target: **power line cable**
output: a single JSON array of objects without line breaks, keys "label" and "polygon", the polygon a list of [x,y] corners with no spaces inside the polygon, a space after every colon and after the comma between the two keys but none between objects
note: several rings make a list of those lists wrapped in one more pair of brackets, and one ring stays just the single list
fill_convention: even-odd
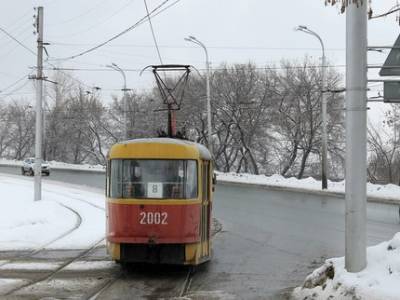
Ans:
[{"label": "power line cable", "polygon": [[62,21],[59,23],[57,23],[49,24],[49,26],[53,26],[65,24],[80,18],[90,13],[97,8],[102,5],[109,0],[104,0],[94,6],[91,7],[78,15],[75,16],[69,19]]},{"label": "power line cable", "polygon": [[[112,69],[104,68],[85,68],[63,67],[56,67],[54,68],[46,68],[46,70],[51,70],[58,71],[56,70],[65,71],[79,71],[100,72],[110,72],[114,71]],[[298,69],[302,69],[307,68],[305,69],[321,68],[321,66],[319,65],[314,65],[310,66],[301,66],[279,67],[257,67],[253,69],[258,70],[273,70]],[[143,69],[129,68],[122,68],[123,71],[130,72],[141,72],[142,70]],[[338,68],[343,68],[347,66],[345,65],[331,65],[327,68],[331,67]],[[229,68],[214,68],[212,69],[218,71],[229,70]],[[207,69],[197,69],[201,71],[205,71]]]},{"label": "power line cable", "polygon": [[[73,37],[90,31],[98,26],[103,24],[110,20],[111,19],[116,15],[125,10],[125,8],[132,4],[132,1],[126,4],[110,15],[103,19],[99,22],[83,30],[82,29],[78,32],[70,34],[62,35],[61,37],[65,38],[66,37]],[[57,36],[53,36],[56,37],[60,37],[58,34]]]},{"label": "power line cable", "polygon": [[[28,34],[31,35],[32,33],[33,32],[29,29],[33,28],[31,24],[25,24],[25,26],[21,25],[20,30],[11,30],[8,26],[7,31],[11,34],[16,38],[18,37],[19,41],[21,39],[20,35],[24,34],[24,38],[28,36]],[[2,36],[0,39],[0,43],[8,42],[8,36]]]},{"label": "power line cable", "polygon": [[0,31],[1,31],[5,34],[10,38],[16,42],[21,46],[31,53],[36,56],[36,53],[32,50],[17,39],[12,35],[6,31],[6,30],[1,27],[0,26]]},{"label": "power line cable", "polygon": [[0,97],[4,98],[9,97],[15,95],[15,91],[16,92],[20,90],[26,86],[29,82],[29,80],[26,80],[22,85],[16,88],[10,92],[5,94],[0,94]]},{"label": "power line cable", "polygon": [[8,86],[2,89],[0,93],[2,93],[7,90],[18,84],[20,82],[25,79],[28,79],[26,78],[34,72],[32,70],[30,73],[26,74]]},{"label": "power line cable", "polygon": [[[16,42],[26,50],[32,54],[36,57],[36,53],[31,49],[25,45],[4,29],[0,27],[0,31],[1,31],[7,35],[10,38]],[[12,87],[17,84],[21,81],[26,77],[32,74],[33,71],[31,71],[31,72],[19,79],[15,82],[3,89],[2,91],[6,90]],[[74,80],[79,83],[79,84],[84,86],[88,87],[90,87],[79,80],[73,77],[67,73],[62,71],[63,70],[58,70],[60,71],[65,75],[70,78]],[[48,64],[54,68],[56,68],[57,67],[53,64],[47,61],[44,63]],[[25,83],[24,87],[26,85]]]},{"label": "power line cable", "polygon": [[[84,55],[88,53],[92,52],[105,45],[125,34],[134,29],[143,23],[147,19],[147,15],[146,15],[134,24],[121,32],[115,35],[109,39],[101,43],[82,52],[72,56],[64,58],[58,59],[56,60],[70,60]],[[162,7],[171,0],[164,0],[164,1],[150,12],[150,16],[151,15],[155,13]],[[177,3],[182,0],[176,0],[173,4]],[[165,10],[165,9],[159,12],[159,13]],[[171,5],[167,7],[171,7]]]},{"label": "power line cable", "polygon": [[[216,49],[227,50],[225,49],[232,50],[275,50],[280,51],[284,50],[297,51],[304,51],[308,50],[317,51],[321,52],[321,48],[307,47],[281,47],[247,46],[207,46],[207,48]],[[55,41],[50,41],[51,45],[65,46],[69,46],[73,47],[78,46],[92,46],[97,44],[85,43],[67,43]],[[151,48],[155,45],[147,45],[133,44],[127,43],[125,44],[116,44],[108,45],[108,47],[119,47],[140,48]],[[160,48],[185,49],[198,49],[197,46],[170,45],[160,44],[157,46]],[[326,48],[325,51],[345,51],[345,48]]]},{"label": "power line cable", "polygon": [[[20,46],[19,44],[13,44],[13,47],[11,48],[7,51],[6,51],[1,54],[0,55],[0,59],[4,59],[5,58],[11,54],[15,52],[14,51],[17,47],[21,47]],[[27,40],[29,35],[31,34],[29,33],[27,34],[22,37],[23,41],[23,42]]]},{"label": "power line cable", "polygon": [[376,15],[369,18],[371,19],[375,19],[388,16],[389,15],[396,12],[400,11],[400,9],[399,5],[397,5],[395,6],[387,12],[382,14]]},{"label": "power line cable", "polygon": [[151,31],[152,35],[156,50],[157,50],[158,57],[162,66],[163,63],[162,58],[160,52],[157,42],[157,41],[153,27],[149,12],[146,0],[144,0],[144,2],[146,10],[147,16]]}]

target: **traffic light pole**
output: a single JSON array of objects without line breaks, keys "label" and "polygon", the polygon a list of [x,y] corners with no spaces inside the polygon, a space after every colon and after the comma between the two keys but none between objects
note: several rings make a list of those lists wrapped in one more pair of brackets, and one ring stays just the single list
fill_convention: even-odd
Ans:
[{"label": "traffic light pole", "polygon": [[366,105],[367,97],[367,1],[357,1],[357,3],[350,2],[346,9],[346,177],[345,192],[346,204],[345,227],[345,267],[348,272],[358,272],[364,269],[367,265],[366,256],[366,190],[367,168],[367,144],[366,125],[367,109]]}]

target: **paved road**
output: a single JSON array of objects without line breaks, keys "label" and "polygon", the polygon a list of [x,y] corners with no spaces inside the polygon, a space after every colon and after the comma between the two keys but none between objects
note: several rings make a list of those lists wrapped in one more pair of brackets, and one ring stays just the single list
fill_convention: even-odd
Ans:
[{"label": "paved road", "polygon": [[[344,200],[329,196],[324,197],[299,193],[266,190],[257,188],[219,184],[216,191],[214,211],[215,215],[223,224],[223,230],[213,239],[214,259],[209,264],[199,267],[196,271],[189,274],[188,269],[156,267],[146,269],[142,267],[125,270],[114,268],[107,273],[109,278],[117,277],[98,294],[96,299],[156,299],[162,297],[168,298],[184,294],[195,299],[266,299],[278,299],[291,287],[299,285],[307,274],[326,258],[344,255]],[[390,238],[400,229],[398,212],[398,208],[390,205],[368,203],[368,244],[372,245]],[[104,181],[104,176],[100,174],[70,173],[68,177],[54,170],[49,179],[65,180],[69,182],[70,177],[76,182],[99,187]],[[103,249],[98,249],[97,258],[101,252],[101,260],[107,259]],[[8,171],[0,167],[0,172]],[[100,287],[105,284],[101,281]]]}]

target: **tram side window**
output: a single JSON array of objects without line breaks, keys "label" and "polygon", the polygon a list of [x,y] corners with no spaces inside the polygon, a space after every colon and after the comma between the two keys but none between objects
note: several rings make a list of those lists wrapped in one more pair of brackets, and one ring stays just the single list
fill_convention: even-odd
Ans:
[{"label": "tram side window", "polygon": [[109,187],[110,181],[110,161],[107,161],[106,171],[106,175],[105,184],[106,188],[105,189],[106,197],[109,197],[110,195],[110,185]]},{"label": "tram side window", "polygon": [[113,160],[111,161],[110,180],[110,196],[113,198],[118,198],[122,197],[122,175],[121,177],[122,171],[122,160]]},{"label": "tram side window", "polygon": [[203,200],[205,201],[209,200],[209,176],[208,178],[209,170],[209,166],[208,162],[204,162],[203,165],[202,173],[203,191],[202,190],[203,196]]},{"label": "tram side window", "polygon": [[197,196],[197,165],[196,161],[192,160],[188,160],[190,161],[187,161],[186,190],[186,198],[196,198]]}]

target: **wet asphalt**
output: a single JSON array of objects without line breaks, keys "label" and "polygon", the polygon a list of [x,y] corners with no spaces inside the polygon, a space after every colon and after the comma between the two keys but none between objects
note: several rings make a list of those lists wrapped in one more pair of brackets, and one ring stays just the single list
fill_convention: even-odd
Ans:
[{"label": "wet asphalt", "polygon": [[[215,194],[214,215],[222,225],[222,230],[213,239],[214,256],[212,261],[193,270],[186,267],[154,266],[131,266],[122,269],[119,265],[110,265],[98,272],[99,276],[92,269],[73,273],[73,279],[78,279],[68,285],[63,280],[64,288],[57,287],[57,283],[48,283],[37,293],[18,291],[14,295],[26,299],[33,299],[37,296],[55,297],[59,294],[68,299],[167,299],[184,296],[194,299],[287,299],[290,289],[301,284],[306,275],[328,258],[344,255],[344,199],[330,196],[320,196],[295,192],[267,190],[259,188],[219,184]],[[368,203],[368,244],[372,245],[391,238],[400,229],[398,207],[385,204]],[[102,189],[104,182],[104,174],[56,170],[52,170],[50,177],[44,179],[84,185]],[[108,258],[103,246],[79,259],[84,260],[107,262]],[[31,259],[49,262],[64,260],[63,255],[50,252]],[[24,278],[25,274],[34,275],[26,270],[9,271],[6,275],[0,268],[1,278]],[[0,166],[0,172],[19,174],[18,168]],[[18,253],[2,253],[0,260],[18,256]],[[68,272],[60,272],[52,277],[58,278],[71,277]],[[89,281],[87,289],[83,283]]]}]

